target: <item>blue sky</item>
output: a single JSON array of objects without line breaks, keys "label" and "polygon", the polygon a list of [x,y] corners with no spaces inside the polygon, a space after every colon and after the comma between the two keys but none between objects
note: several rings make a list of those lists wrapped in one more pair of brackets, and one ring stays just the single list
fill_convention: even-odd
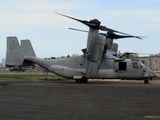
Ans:
[{"label": "blue sky", "polygon": [[70,27],[78,28],[79,29],[88,30],[88,28],[82,24],[64,17],[58,15],[53,12],[57,12],[81,19],[90,20],[96,18],[100,20],[102,25],[123,32],[133,35],[145,36],[144,40],[132,39],[121,39],[113,41],[119,44],[119,50],[122,52],[134,52],[141,53],[156,54],[160,52],[160,13],[160,0],[136,0],[132,1],[124,0],[99,0],[95,1],[91,0],[79,0],[75,1],[71,0],[24,0],[26,1],[18,0],[1,0],[0,15],[0,58],[5,58],[6,50],[6,36],[17,36],[19,40],[26,39],[30,39],[35,50],[37,56],[42,58],[46,57],[57,56],[55,57],[76,54],[82,54],[81,49],[86,47],[87,33],[80,32],[74,31],[67,29]]}]

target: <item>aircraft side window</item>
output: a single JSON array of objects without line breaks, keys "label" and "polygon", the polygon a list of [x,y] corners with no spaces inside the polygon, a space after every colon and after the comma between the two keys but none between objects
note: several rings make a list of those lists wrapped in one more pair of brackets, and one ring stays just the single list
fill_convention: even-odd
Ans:
[{"label": "aircraft side window", "polygon": [[119,62],[119,70],[126,70],[127,69],[127,65],[126,62]]}]

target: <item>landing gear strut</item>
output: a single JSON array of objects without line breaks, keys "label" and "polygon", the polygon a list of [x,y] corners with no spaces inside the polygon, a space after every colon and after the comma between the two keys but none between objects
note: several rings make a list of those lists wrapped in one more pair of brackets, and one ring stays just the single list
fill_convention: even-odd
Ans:
[{"label": "landing gear strut", "polygon": [[144,80],[144,84],[149,84],[149,80]]}]

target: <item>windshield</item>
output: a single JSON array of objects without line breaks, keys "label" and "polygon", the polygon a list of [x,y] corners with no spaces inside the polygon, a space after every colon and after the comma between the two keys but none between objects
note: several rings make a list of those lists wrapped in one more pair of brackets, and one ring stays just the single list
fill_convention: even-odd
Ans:
[{"label": "windshield", "polygon": [[[142,62],[136,61],[134,61],[132,62],[133,68],[138,69],[142,68],[144,65]],[[142,64],[143,64],[143,65],[142,66]]]},{"label": "windshield", "polygon": [[146,68],[146,67],[143,63],[142,61],[141,64],[142,68]]}]

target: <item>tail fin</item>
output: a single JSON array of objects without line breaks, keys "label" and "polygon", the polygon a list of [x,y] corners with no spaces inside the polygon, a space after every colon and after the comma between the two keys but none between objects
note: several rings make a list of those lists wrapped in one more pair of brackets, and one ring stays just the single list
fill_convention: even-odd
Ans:
[{"label": "tail fin", "polygon": [[32,56],[36,57],[36,55],[33,48],[31,43],[30,40],[21,40],[21,45],[22,51],[25,57],[26,56]]},{"label": "tail fin", "polygon": [[10,67],[11,66],[20,66],[18,67],[27,66],[35,66],[35,64],[31,61],[24,58],[27,56],[34,56],[34,57],[36,56],[32,46],[29,40],[22,40],[21,42],[22,46],[20,46],[18,41],[17,37],[7,37],[7,45],[6,60],[6,66]]},{"label": "tail fin", "polygon": [[24,56],[22,52],[22,50],[19,44],[17,37],[13,37],[15,36],[11,37],[7,37],[7,44],[6,59],[6,66],[21,66],[23,64],[24,60]]}]

